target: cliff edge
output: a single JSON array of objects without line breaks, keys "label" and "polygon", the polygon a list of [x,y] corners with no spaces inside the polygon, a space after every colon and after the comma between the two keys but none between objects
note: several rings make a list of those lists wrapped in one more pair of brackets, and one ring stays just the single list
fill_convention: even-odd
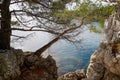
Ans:
[{"label": "cliff edge", "polygon": [[88,67],[86,75],[87,75],[87,79],[85,80],[120,80],[120,11],[116,12],[107,19],[105,23],[105,30],[104,34],[103,39],[97,51],[95,51],[91,57],[90,63]]}]

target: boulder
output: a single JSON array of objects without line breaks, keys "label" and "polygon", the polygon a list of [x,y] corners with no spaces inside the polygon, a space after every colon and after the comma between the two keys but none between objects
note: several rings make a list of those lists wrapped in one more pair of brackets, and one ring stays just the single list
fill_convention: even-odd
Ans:
[{"label": "boulder", "polygon": [[22,50],[18,49],[13,49],[13,48],[10,50],[0,50],[0,80],[57,80],[57,69],[55,60],[50,55],[46,58],[38,57],[35,55],[32,54],[34,53],[31,53],[27,55]]},{"label": "boulder", "polygon": [[18,80],[16,79],[20,76],[21,72],[20,69],[20,65],[22,65],[24,60],[23,55],[23,54],[22,50],[17,50],[11,49],[13,50],[0,50],[0,77],[1,79],[0,80],[6,79],[4,80],[10,80],[12,79],[15,80],[13,79]]},{"label": "boulder", "polygon": [[85,72],[85,70],[83,69],[79,70],[74,71],[76,72],[70,72],[59,77],[57,80],[81,80],[86,77]]}]

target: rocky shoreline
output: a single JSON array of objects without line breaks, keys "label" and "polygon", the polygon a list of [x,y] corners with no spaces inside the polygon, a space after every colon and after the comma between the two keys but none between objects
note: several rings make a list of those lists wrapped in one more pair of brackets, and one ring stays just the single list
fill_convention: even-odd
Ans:
[{"label": "rocky shoreline", "polygon": [[[107,19],[105,23],[105,27],[103,39],[98,49],[98,50],[95,51],[91,57],[89,66],[88,66],[86,74],[85,73],[84,71],[80,70],[78,70],[78,73],[80,73],[79,78],[76,72],[75,70],[75,72],[71,72],[64,75],[58,78],[58,80],[120,80],[120,11],[118,11],[116,12]],[[83,74],[84,76],[84,77],[82,76]]]}]

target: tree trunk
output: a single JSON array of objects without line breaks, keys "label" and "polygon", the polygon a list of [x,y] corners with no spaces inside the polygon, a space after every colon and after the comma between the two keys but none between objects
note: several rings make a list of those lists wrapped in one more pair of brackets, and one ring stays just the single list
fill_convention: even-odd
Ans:
[{"label": "tree trunk", "polygon": [[11,25],[11,14],[9,9],[10,1],[12,0],[4,0],[2,4],[0,5],[2,6],[1,9],[1,22],[0,35],[0,49],[5,50],[6,49],[10,49],[10,41],[11,29],[10,31]]}]

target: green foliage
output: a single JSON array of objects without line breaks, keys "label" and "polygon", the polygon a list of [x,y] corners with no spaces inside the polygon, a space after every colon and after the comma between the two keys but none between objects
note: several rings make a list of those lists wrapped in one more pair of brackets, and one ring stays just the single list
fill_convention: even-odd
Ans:
[{"label": "green foliage", "polygon": [[73,0],[61,0],[57,1],[54,1],[52,4],[52,11],[55,11],[53,12],[63,10],[66,8],[66,4],[72,1]]},{"label": "green foliage", "polygon": [[89,32],[101,33],[102,31],[95,26],[93,25],[91,25],[89,29],[91,31]]},{"label": "green foliage", "polygon": [[70,23],[71,20],[75,18],[74,11],[65,10],[62,12],[58,12],[60,13],[56,12],[54,13],[54,17],[56,17],[57,21],[63,23],[61,22],[68,24],[66,23]]},{"label": "green foliage", "polygon": [[53,2],[52,8],[55,10],[64,10],[65,9],[65,5],[63,1],[59,0],[61,1]]},{"label": "green foliage", "polygon": [[[88,24],[92,22],[97,21],[100,23],[100,27],[102,28],[104,27],[104,23],[105,19],[107,19],[114,11],[115,13],[115,9],[114,6],[107,5],[103,5],[99,3],[100,4],[96,4],[96,3],[89,0],[85,0],[82,2],[77,3],[77,4],[74,8],[74,10],[66,10],[66,9],[60,12],[55,12],[54,15],[56,17],[59,22],[63,22],[70,23],[71,20],[74,19],[79,19],[83,17],[84,16],[88,15],[85,19],[84,24]],[[90,31],[97,32],[95,33],[100,33],[101,31],[94,26],[91,26]]]},{"label": "green foliage", "polygon": [[34,3],[33,0],[28,0],[28,2],[30,6]]},{"label": "green foliage", "polygon": [[[100,26],[103,30],[104,26],[105,19],[107,19],[114,11],[115,13],[115,9],[114,6],[106,5],[108,6],[102,6],[97,9],[96,10],[94,14],[92,15],[96,18],[93,18],[100,23]],[[102,31],[101,30],[96,28],[95,26],[91,26],[90,29],[90,31],[92,31],[96,33],[101,33]]]},{"label": "green foliage", "polygon": [[112,6],[106,5],[108,6],[103,6],[97,10],[96,9],[95,16],[97,16],[97,20],[100,22],[102,29],[104,27],[104,23],[105,19],[107,19],[114,11],[115,13],[115,9],[114,6]]},{"label": "green foliage", "polygon": [[[75,5],[73,10],[70,10],[66,9],[66,4],[72,1],[73,0],[61,0],[53,2],[52,1],[52,5],[51,14],[56,21],[57,22],[59,23],[70,24],[70,23],[72,19],[76,19],[80,20],[83,17],[87,15],[89,15],[85,18],[84,23],[84,24],[88,24],[92,22],[97,21],[100,23],[100,27],[103,28],[104,26],[104,22],[106,18],[107,18],[115,11],[114,6],[106,5],[102,5],[100,2],[99,4],[96,2],[91,1],[93,0],[81,0],[83,1],[76,0],[76,5]],[[98,31],[95,27],[95,25],[93,28],[93,25],[90,29],[91,31],[93,30],[94,32],[98,32],[98,33],[102,31]],[[32,0],[29,0],[29,4],[32,4],[33,3]],[[34,7],[33,8],[34,10]]]},{"label": "green foliage", "polygon": [[[92,11],[91,9],[93,8],[89,7],[90,2],[87,0],[86,0],[82,3],[76,3],[80,5],[76,5],[74,8],[74,10],[71,10],[65,9],[61,11],[54,11],[52,12],[55,18],[57,18],[57,21],[67,23],[71,23],[69,22],[73,19],[79,19]],[[86,20],[86,21],[91,19],[89,16]],[[59,4],[60,6],[60,0],[59,3],[55,5],[59,6],[57,5]],[[61,2],[61,4],[62,4],[62,3]]]}]

